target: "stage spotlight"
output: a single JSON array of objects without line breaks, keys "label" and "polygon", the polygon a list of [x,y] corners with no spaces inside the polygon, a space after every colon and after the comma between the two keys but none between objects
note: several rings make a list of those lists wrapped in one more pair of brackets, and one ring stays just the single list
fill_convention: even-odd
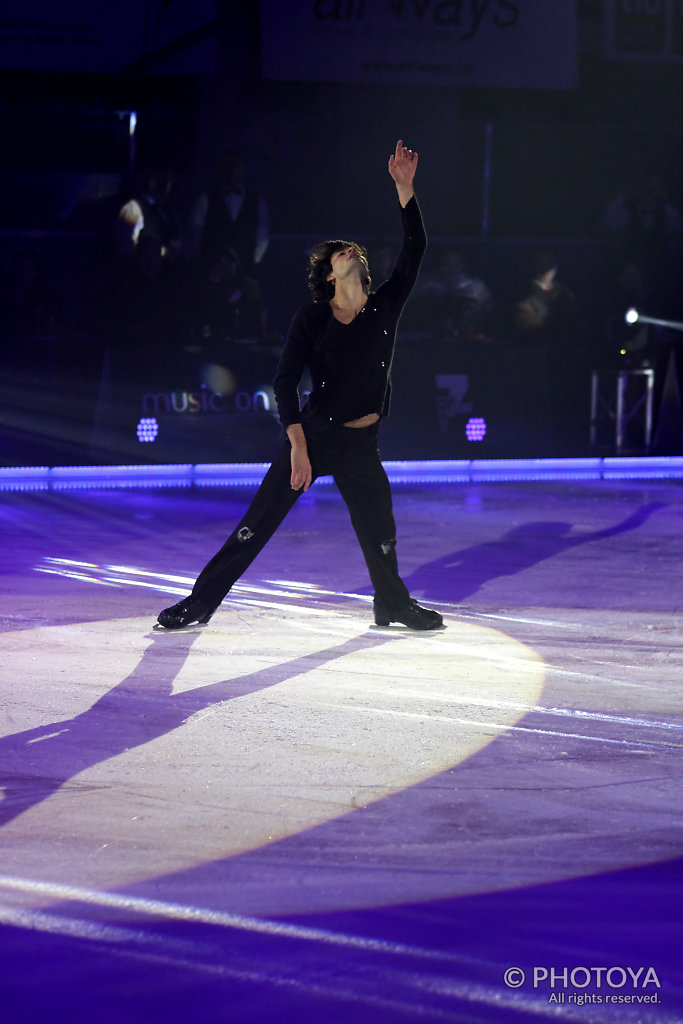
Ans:
[{"label": "stage spotlight", "polygon": [[625,315],[626,323],[633,324],[637,322],[644,324],[649,324],[677,331],[683,331],[683,322],[651,317],[640,313],[640,312],[633,308],[627,311]]},{"label": "stage spotlight", "polygon": [[159,431],[159,427],[156,418],[152,417],[146,417],[140,419],[137,425],[136,431],[138,439],[140,443],[150,443],[155,441]]},{"label": "stage spotlight", "polygon": [[466,437],[468,441],[475,442],[482,441],[486,435],[487,427],[485,420],[481,417],[471,417],[468,421],[465,428]]}]

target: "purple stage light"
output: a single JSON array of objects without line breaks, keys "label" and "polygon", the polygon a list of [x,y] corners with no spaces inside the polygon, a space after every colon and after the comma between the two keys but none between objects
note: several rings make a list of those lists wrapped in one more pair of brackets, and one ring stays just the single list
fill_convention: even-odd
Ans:
[{"label": "purple stage light", "polygon": [[465,429],[466,436],[468,441],[473,442],[482,441],[486,435],[487,429],[486,423],[483,417],[471,417],[467,422]]},{"label": "purple stage light", "polygon": [[139,420],[136,430],[137,436],[140,443],[150,443],[155,441],[159,431],[159,427],[156,418],[152,417],[146,417]]}]

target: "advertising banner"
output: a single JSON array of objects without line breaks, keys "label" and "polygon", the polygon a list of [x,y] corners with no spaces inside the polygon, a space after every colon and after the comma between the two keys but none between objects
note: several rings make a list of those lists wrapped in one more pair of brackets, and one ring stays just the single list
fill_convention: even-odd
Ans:
[{"label": "advertising banner", "polygon": [[577,33],[575,0],[447,0],[288,0],[260,0],[262,63],[264,77],[281,80],[533,88],[574,88],[577,83]]},{"label": "advertising banner", "polygon": [[604,0],[605,48],[608,59],[616,60],[659,62],[663,61],[676,62],[683,60],[683,4],[678,0]]}]

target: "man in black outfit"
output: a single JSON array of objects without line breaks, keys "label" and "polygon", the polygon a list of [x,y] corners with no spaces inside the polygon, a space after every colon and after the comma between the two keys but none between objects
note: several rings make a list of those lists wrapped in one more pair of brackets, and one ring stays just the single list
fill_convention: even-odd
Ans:
[{"label": "man in black outfit", "polygon": [[268,207],[265,198],[246,184],[247,167],[244,158],[236,149],[225,149],[220,155],[218,180],[215,186],[198,197],[190,214],[190,248],[199,256],[201,264],[211,263],[228,248],[236,252],[242,271],[250,277],[256,277],[258,268],[268,248],[270,235]]},{"label": "man in black outfit", "polygon": [[[374,618],[378,625],[400,622],[413,629],[430,630],[443,626],[441,614],[422,607],[412,599],[398,572],[395,532],[390,486],[377,447],[378,423],[388,412],[390,396],[390,371],[399,316],[414,284],[426,246],[426,236],[412,186],[419,157],[399,141],[389,161],[389,172],[396,185],[404,230],[402,249],[390,278],[372,293],[365,249],[355,244],[339,240],[324,242],[314,248],[310,257],[309,282],[315,301],[299,310],[292,321],[274,383],[279,415],[288,439],[267,473],[248,510],[223,547],[202,570],[189,597],[159,614],[158,622],[168,630],[208,622],[225,595],[265,545],[299,497],[320,475],[332,475],[346,504],[374,586]],[[305,406],[300,410],[298,386],[307,367],[314,385]]]}]

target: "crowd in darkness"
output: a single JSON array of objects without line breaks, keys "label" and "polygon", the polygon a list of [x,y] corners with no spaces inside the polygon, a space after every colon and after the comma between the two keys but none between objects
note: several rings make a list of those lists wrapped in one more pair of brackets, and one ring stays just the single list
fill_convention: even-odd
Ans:
[{"label": "crowd in darkness", "polygon": [[33,244],[29,233],[8,257],[0,287],[4,312],[0,329],[2,356],[2,395],[7,414],[4,421],[17,425],[16,436],[51,432],[48,413],[60,420],[56,428],[75,439],[80,430],[87,446],[90,425],[96,415],[104,376],[115,397],[168,387],[218,386],[215,371],[209,384],[199,379],[213,367],[257,360],[267,337],[267,314],[259,268],[270,241],[267,200],[246,182],[246,164],[240,152],[227,148],[220,153],[210,185],[192,198],[191,209],[180,211],[176,201],[174,168],[155,160],[127,176],[119,189],[75,203],[52,240],[48,231]]},{"label": "crowd in darkness", "polygon": [[[172,168],[152,165],[142,171],[136,189],[118,210],[112,234],[116,259],[104,293],[97,296],[93,306],[101,320],[101,330],[115,331],[125,350],[125,357],[136,361],[185,360],[197,365],[220,362],[227,346],[256,344],[264,339],[267,312],[258,270],[269,244],[269,220],[266,200],[246,183],[246,163],[239,152],[227,149],[221,153],[213,185],[195,197],[188,217],[182,218],[174,202]],[[141,364],[137,372],[147,373]],[[161,352],[153,339],[163,346]]]},{"label": "crowd in darkness", "polygon": [[[40,253],[27,246],[16,252],[3,270],[3,368],[5,381],[26,379],[31,369],[30,345],[40,349],[40,339],[61,338],[60,344],[41,357],[56,379],[78,386],[88,416],[93,416],[105,353],[112,377],[160,388],[166,378],[184,387],[217,386],[216,368],[259,361],[272,367],[293,307],[272,316],[263,266],[270,241],[269,209],[265,196],[251,186],[244,156],[232,148],[219,153],[210,186],[192,197],[181,214],[175,200],[173,168],[159,163],[147,163],[122,192],[93,203],[77,204],[64,225],[74,232],[100,233],[107,251],[103,272],[75,283],[81,295],[77,304],[46,276]],[[653,356],[643,329],[626,326],[623,313],[632,305],[664,318],[679,315],[670,261],[671,241],[681,235],[683,224],[658,175],[650,175],[606,203],[601,233],[613,241],[613,260],[601,269],[602,279],[590,307],[580,300],[556,253],[544,246],[528,247],[525,264],[506,269],[507,290],[504,294],[477,269],[470,268],[467,247],[440,241],[431,228],[431,249],[400,325],[404,335],[449,346],[488,349],[493,374],[500,345],[542,355],[547,371],[549,404],[557,432],[576,419],[586,422],[590,369],[624,353],[637,363]],[[392,240],[363,240],[368,246],[374,288],[389,275],[395,254]],[[306,253],[295,253],[303,271]],[[200,379],[212,367],[215,377]]]}]

